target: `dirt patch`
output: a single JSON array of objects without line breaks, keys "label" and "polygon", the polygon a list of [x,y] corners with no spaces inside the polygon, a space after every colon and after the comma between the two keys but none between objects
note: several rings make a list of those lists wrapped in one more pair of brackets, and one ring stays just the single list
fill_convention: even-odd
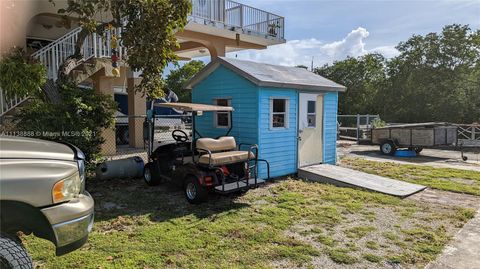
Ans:
[{"label": "dirt patch", "polygon": [[480,206],[480,197],[472,195],[450,192],[427,188],[423,191],[415,194],[407,198],[407,200],[417,201],[440,205],[449,206],[454,206],[470,208],[475,209]]}]

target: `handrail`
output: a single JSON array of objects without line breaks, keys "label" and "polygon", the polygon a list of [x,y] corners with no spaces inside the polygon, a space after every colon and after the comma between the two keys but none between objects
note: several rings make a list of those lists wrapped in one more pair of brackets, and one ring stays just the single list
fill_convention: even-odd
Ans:
[{"label": "handrail", "polygon": [[[82,28],[78,27],[69,32],[30,55],[46,67],[47,71],[47,79],[51,79],[55,81],[58,77],[58,71],[62,63],[69,57],[75,53],[75,46]],[[103,36],[98,35],[95,33],[88,35],[85,39],[82,49],[82,54],[83,58],[77,63],[79,64],[92,58],[110,58],[112,54],[111,51],[111,41],[112,33],[118,36],[121,36],[121,28],[114,28]],[[14,96],[10,98],[6,98],[7,94],[0,88],[0,117],[4,115],[27,99],[29,96],[21,97]],[[119,58],[122,59],[126,52],[125,48],[119,46],[118,49]]]},{"label": "handrail", "polygon": [[215,23],[221,23],[226,27],[241,28],[244,32],[267,36],[271,38],[282,39],[284,38],[284,17],[247,5],[242,4],[231,0],[191,0],[192,4],[192,10],[191,17],[206,20]]}]

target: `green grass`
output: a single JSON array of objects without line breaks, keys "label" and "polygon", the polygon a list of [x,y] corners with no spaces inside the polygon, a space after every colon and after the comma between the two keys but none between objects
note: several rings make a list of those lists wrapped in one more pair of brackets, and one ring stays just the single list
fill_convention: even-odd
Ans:
[{"label": "green grass", "polygon": [[[287,180],[275,183],[263,188],[252,190],[241,196],[232,197],[212,196],[209,202],[196,206],[186,203],[182,194],[165,187],[147,187],[141,181],[125,180],[104,182],[89,182],[88,186],[96,201],[96,217],[93,231],[87,244],[82,248],[64,256],[56,257],[51,243],[33,236],[23,237],[25,244],[39,268],[271,268],[277,263],[286,261],[289,266],[316,267],[313,257],[324,256],[339,264],[366,263],[375,255],[384,260],[399,259],[402,264],[414,264],[419,267],[434,259],[454,232],[473,216],[473,211],[454,207],[435,208],[423,203],[414,203],[378,193],[294,180]],[[399,222],[395,222],[386,227],[380,220],[383,216],[375,216],[378,209],[390,212]],[[385,253],[383,245],[387,249],[402,244],[400,253]],[[107,210],[101,206],[108,201],[117,204],[118,208]],[[295,237],[289,235],[296,230],[296,225],[304,225],[305,229],[300,229]],[[381,247],[368,241],[377,241],[373,237],[382,239]],[[401,214],[414,210],[420,217]],[[312,239],[321,244],[312,244]],[[384,235],[385,228],[390,232]],[[333,238],[347,239],[337,241]]]},{"label": "green grass", "polygon": [[442,190],[475,195],[480,196],[480,173],[477,171],[472,171],[448,168],[437,168],[426,166],[417,165],[399,164],[391,162],[383,162],[371,161],[359,158],[346,157],[341,159],[341,165],[365,172],[418,184],[424,185],[433,188]]},{"label": "green grass", "polygon": [[357,227],[350,228],[345,231],[345,232],[347,236],[348,237],[356,239],[359,239],[364,237],[373,231],[377,230],[376,229],[375,227],[369,226],[355,226]]},{"label": "green grass", "polygon": [[380,247],[378,243],[374,241],[367,241],[365,244],[366,247],[372,250],[378,250]]},{"label": "green grass", "polygon": [[320,235],[317,237],[317,241],[323,244],[323,245],[330,246],[330,247],[334,246],[335,242],[333,238],[327,235]]},{"label": "green grass", "polygon": [[374,254],[368,253],[367,253],[363,255],[363,258],[368,261],[370,262],[377,263],[378,263],[383,260],[383,258]]},{"label": "green grass", "polygon": [[334,262],[342,264],[353,264],[357,262],[358,260],[356,257],[349,254],[349,250],[347,249],[337,248],[333,248],[328,251],[328,255]]}]

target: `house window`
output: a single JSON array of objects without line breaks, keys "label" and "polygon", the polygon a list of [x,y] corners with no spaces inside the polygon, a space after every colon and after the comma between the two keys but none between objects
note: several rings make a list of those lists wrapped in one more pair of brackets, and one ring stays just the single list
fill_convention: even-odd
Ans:
[{"label": "house window", "polygon": [[270,100],[270,107],[271,111],[270,116],[270,127],[273,128],[288,128],[288,100],[286,99],[277,99],[275,98]]},{"label": "house window", "polygon": [[[214,122],[216,128],[230,128],[230,123],[231,121],[229,112],[227,112],[219,111],[215,113]],[[213,104],[220,106],[231,106],[231,99],[215,99]]]},{"label": "house window", "polygon": [[316,125],[316,101],[308,101],[307,106],[307,115],[308,127],[315,127]]}]

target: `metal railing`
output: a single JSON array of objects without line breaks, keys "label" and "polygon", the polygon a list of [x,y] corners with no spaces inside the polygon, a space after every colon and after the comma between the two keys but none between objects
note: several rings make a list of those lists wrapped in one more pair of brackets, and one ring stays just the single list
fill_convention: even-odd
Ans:
[{"label": "metal railing", "polygon": [[16,95],[12,96],[14,97],[7,98],[7,94],[4,90],[0,88],[0,118],[12,109],[20,104],[25,101],[28,97],[20,97]]},{"label": "metal railing", "polygon": [[480,124],[471,124],[467,125],[463,124],[459,124],[457,129],[457,134],[458,144],[465,147],[480,147]]},{"label": "metal railing", "polygon": [[[83,28],[78,27],[58,39],[32,54],[32,57],[37,58],[47,69],[47,78],[55,80],[58,78],[58,71],[62,63],[75,52],[75,45]],[[106,58],[111,57],[111,39],[113,34],[120,36],[121,34],[121,28],[116,28],[106,32],[104,36],[97,35],[96,33],[89,35],[85,40],[82,49],[83,58],[81,60],[85,61],[91,58]],[[121,60],[125,53],[125,49],[119,46],[118,49],[119,57]],[[79,61],[80,64],[83,61]]]},{"label": "metal railing", "polygon": [[192,17],[212,21],[210,22],[222,23],[226,27],[241,28],[246,34],[254,34],[267,36],[273,38],[280,39],[284,39],[284,17],[262,10],[230,0],[192,0]]},{"label": "metal railing", "polygon": [[349,139],[358,141],[363,140],[370,140],[370,131],[372,128],[372,122],[376,119],[380,119],[380,115],[362,115],[359,114],[355,115],[337,115],[339,137],[345,139]]},{"label": "metal railing", "polygon": [[[75,45],[83,28],[78,27],[32,54],[32,57],[38,59],[38,61],[46,67],[48,79],[57,80],[58,76],[58,70],[64,61],[75,53]],[[107,58],[111,57],[111,43],[112,35],[121,36],[121,28],[115,28],[110,31],[106,31],[105,35],[101,36],[94,33],[86,37],[82,49],[83,58],[78,62],[79,64],[92,58]],[[21,97],[16,96],[8,98],[5,92],[0,88],[0,117],[4,115],[11,110],[26,100],[29,96]],[[119,59],[123,59],[125,52],[125,48],[119,46],[117,47]]]}]

